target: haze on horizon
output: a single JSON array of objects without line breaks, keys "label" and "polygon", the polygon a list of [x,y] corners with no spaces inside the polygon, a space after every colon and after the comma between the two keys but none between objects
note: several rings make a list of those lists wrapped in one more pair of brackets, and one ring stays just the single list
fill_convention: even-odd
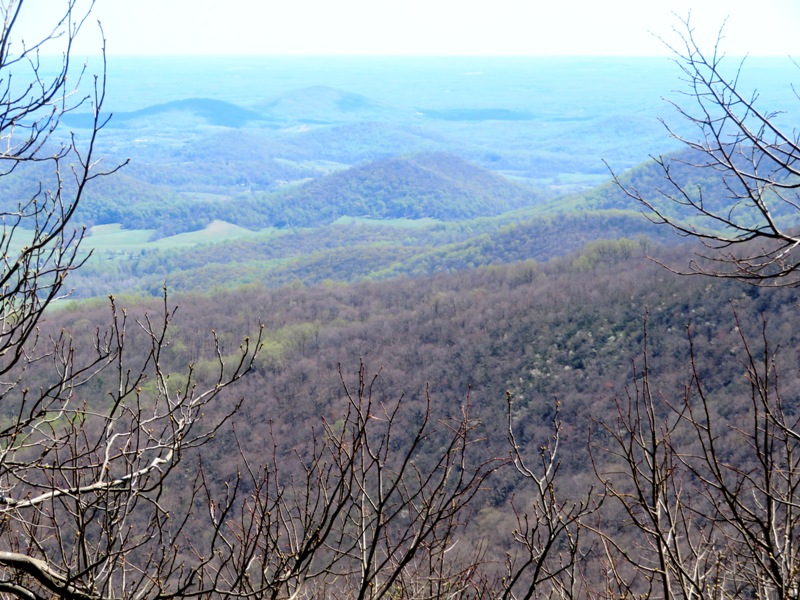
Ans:
[{"label": "haze on horizon", "polygon": [[[556,56],[648,56],[669,54],[660,38],[674,42],[673,27],[679,24],[676,16],[690,15],[703,44],[711,44],[726,17],[724,49],[730,55],[781,56],[798,55],[797,31],[800,26],[800,4],[794,0],[763,0],[759,3],[742,0],[669,0],[662,2],[643,2],[639,0],[565,0],[557,4],[531,0],[498,0],[490,6],[483,0],[338,0],[295,0],[281,3],[261,0],[230,0],[223,5],[216,0],[138,0],[134,2],[98,1],[91,18],[102,22],[110,55],[267,55]],[[96,53],[98,37],[85,36],[78,49],[81,53]]]}]

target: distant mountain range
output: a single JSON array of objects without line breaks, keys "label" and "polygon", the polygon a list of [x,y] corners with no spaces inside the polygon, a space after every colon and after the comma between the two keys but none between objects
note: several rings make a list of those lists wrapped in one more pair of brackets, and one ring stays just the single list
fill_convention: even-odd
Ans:
[{"label": "distant mountain range", "polygon": [[[354,121],[385,120],[395,118],[406,118],[413,112],[383,106],[364,96],[323,86],[313,86],[308,88],[291,91],[249,108],[225,101],[207,98],[189,98],[153,105],[135,111],[114,113],[109,127],[127,127],[134,124],[145,125],[159,123],[166,117],[173,118],[177,116],[197,119],[206,125],[239,129],[256,123],[286,126],[297,124],[323,125]],[[85,113],[68,113],[63,119],[68,126],[85,128],[92,126],[92,115]]]},{"label": "distant mountain range", "polygon": [[[327,125],[357,121],[378,121],[383,122],[437,120],[463,122],[496,121],[525,121],[535,119],[535,115],[529,111],[508,109],[501,107],[457,107],[445,109],[429,109],[424,107],[402,108],[383,105],[363,95],[324,86],[313,86],[281,94],[277,97],[246,108],[230,102],[207,98],[189,98],[153,105],[134,111],[114,113],[109,127],[126,127],[132,124],[145,124],[149,121],[161,121],[165,116],[174,117],[179,114],[185,117],[196,118],[206,125],[235,128],[242,128],[254,123],[270,124],[283,127],[295,124]],[[63,117],[66,124],[73,127],[87,128],[92,126],[93,116],[87,113],[69,113]]]},{"label": "distant mountain range", "polygon": [[[137,111],[114,113],[112,118],[109,122],[109,127],[124,127],[136,122],[161,119],[167,116],[173,116],[177,113],[197,118],[209,125],[225,127],[238,128],[255,121],[264,121],[265,117],[258,112],[244,108],[228,102],[206,98],[189,98],[150,106]],[[80,113],[70,113],[64,116],[64,122],[68,125],[74,127],[89,127],[93,124],[91,115]]]},{"label": "distant mountain range", "polygon": [[[101,139],[102,153],[110,159],[138,163],[137,172],[153,171],[154,176],[141,175],[146,181],[180,186],[182,192],[234,195],[242,189],[272,191],[288,183],[315,178],[333,169],[355,166],[368,161],[422,152],[446,152],[493,171],[506,174],[537,187],[549,187],[564,193],[587,189],[606,180],[607,173],[601,158],[621,169],[632,167],[657,148],[665,148],[663,126],[647,111],[624,109],[626,98],[599,97],[596,102],[586,95],[566,94],[563,103],[553,104],[556,92],[545,86],[515,82],[503,84],[519,91],[511,98],[506,92],[475,94],[473,89],[449,88],[445,78],[438,83],[426,82],[427,93],[393,96],[349,82],[353,89],[328,85],[304,85],[271,94],[253,94],[245,98],[232,92],[216,99],[198,96],[157,103],[140,109],[114,113]],[[93,123],[90,115],[70,112],[63,119],[69,128],[87,128]]]},{"label": "distant mountain range", "polygon": [[407,116],[407,111],[381,105],[365,96],[324,86],[313,86],[288,92],[270,100],[257,105],[253,108],[266,115],[271,119],[285,123],[327,124],[357,120],[363,121],[384,120]]}]

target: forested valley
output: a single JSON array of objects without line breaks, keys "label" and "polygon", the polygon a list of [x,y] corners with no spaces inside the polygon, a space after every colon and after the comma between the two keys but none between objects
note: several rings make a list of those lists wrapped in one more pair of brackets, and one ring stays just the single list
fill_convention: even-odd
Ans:
[{"label": "forested valley", "polygon": [[[120,59],[102,54],[77,66],[72,43],[90,27],[93,3],[70,2],[37,45],[16,44],[16,18],[31,2],[0,5],[8,16],[0,33],[0,138],[7,142],[0,154],[0,297],[0,597],[26,599],[329,598],[798,599],[800,578],[800,338],[794,319],[799,306],[800,147],[784,108],[797,99],[784,68],[755,60],[768,93],[753,93],[744,63],[702,49],[689,20],[676,19],[677,49],[668,68],[652,59],[330,59],[323,68],[311,59]],[[687,89],[663,93],[667,72]],[[658,123],[665,105],[679,121]]]}]

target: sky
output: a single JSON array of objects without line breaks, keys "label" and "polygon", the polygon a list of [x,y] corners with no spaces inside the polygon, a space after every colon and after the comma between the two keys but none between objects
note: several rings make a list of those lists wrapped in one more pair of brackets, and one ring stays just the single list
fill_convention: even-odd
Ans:
[{"label": "sky", "polygon": [[[92,18],[102,21],[109,55],[517,55],[528,56],[587,55],[603,56],[668,54],[663,41],[676,41],[672,28],[690,12],[702,44],[710,44],[726,18],[724,49],[731,55],[800,55],[800,2],[792,0],[324,0],[97,0]],[[98,46],[97,36],[86,35],[78,46],[78,52],[95,53]],[[43,5],[58,6],[60,2],[49,0]],[[36,17],[41,20],[41,2]]]}]

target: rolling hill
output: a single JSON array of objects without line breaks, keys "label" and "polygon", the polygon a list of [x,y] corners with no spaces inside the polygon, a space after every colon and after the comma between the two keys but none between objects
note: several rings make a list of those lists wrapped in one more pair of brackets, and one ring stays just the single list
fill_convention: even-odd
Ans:
[{"label": "rolling hill", "polygon": [[541,201],[543,195],[447,153],[421,153],[416,155],[379,160],[331,174],[269,199],[276,225],[308,226],[329,223],[343,216],[376,218],[406,218],[410,219],[431,218],[444,220],[463,219],[497,215],[514,209],[533,205]]},{"label": "rolling hill", "polygon": [[[198,119],[207,125],[236,128],[243,127],[251,122],[267,120],[262,114],[225,101],[207,98],[189,98],[150,106],[136,111],[115,113],[107,126],[112,128],[127,127],[133,125],[142,126],[163,124],[164,120],[173,121],[182,118],[193,118]],[[72,127],[84,127],[91,126],[91,115],[83,113],[69,113],[64,116],[64,123]]]},{"label": "rolling hill", "polygon": [[[703,216],[686,202],[688,197],[710,213],[726,214],[753,228],[767,227],[766,221],[754,219],[757,211],[752,210],[752,200],[747,199],[741,181],[729,175],[723,176],[706,154],[689,149],[685,149],[659,157],[669,170],[670,179],[666,179],[664,169],[654,160],[649,160],[626,172],[619,174],[619,182],[627,189],[636,191],[663,214],[675,221],[690,223],[698,229],[726,234],[730,233],[723,223],[710,216]],[[612,180],[592,190],[561,200],[559,206],[576,210],[609,210],[628,209],[639,206]],[[765,195],[771,217],[784,228],[797,227],[800,223],[797,211],[798,197],[791,187],[796,187],[795,182],[787,180],[788,187],[781,199],[774,193]],[[758,167],[758,173],[765,177],[770,171],[770,166],[763,160]],[[742,172],[750,172],[753,168],[745,163],[746,157],[742,156]],[[686,198],[682,197],[682,192],[687,194]]]}]

